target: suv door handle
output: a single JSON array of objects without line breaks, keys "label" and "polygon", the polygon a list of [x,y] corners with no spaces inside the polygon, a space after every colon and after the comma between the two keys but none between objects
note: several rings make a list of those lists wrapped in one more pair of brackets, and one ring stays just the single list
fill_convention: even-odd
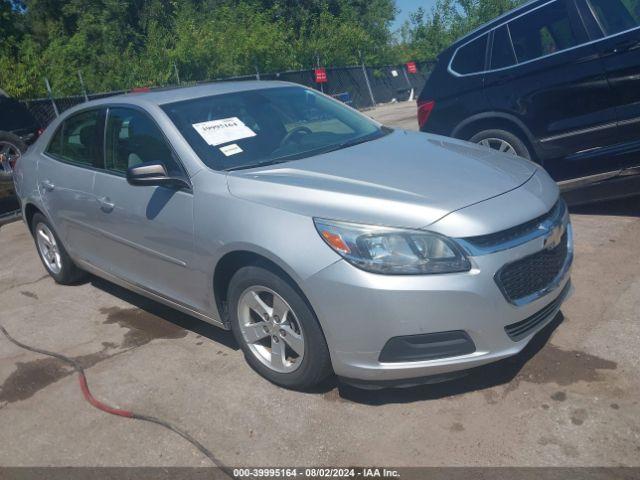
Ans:
[{"label": "suv door handle", "polygon": [[55,188],[55,186],[51,181],[47,180],[42,180],[40,186],[46,191],[50,192],[54,190]]},{"label": "suv door handle", "polygon": [[640,41],[635,39],[633,40],[628,40],[620,42],[614,45],[610,48],[602,52],[604,55],[608,55],[626,52],[634,49],[640,47]]},{"label": "suv door handle", "polygon": [[99,199],[98,198],[98,202],[102,211],[106,213],[110,213],[114,209],[115,205],[108,197],[103,197]]}]

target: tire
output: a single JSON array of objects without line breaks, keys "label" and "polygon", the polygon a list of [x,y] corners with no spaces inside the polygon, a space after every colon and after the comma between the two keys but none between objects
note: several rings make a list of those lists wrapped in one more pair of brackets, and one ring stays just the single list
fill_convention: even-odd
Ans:
[{"label": "tire", "polygon": [[[31,224],[31,229],[39,256],[45,268],[52,278],[59,284],[68,285],[76,283],[84,277],[85,273],[76,266],[71,259],[51,224],[42,214],[36,213],[33,217]],[[49,259],[45,249],[48,244],[49,248]],[[48,241],[44,239],[43,235],[47,237]]]},{"label": "tire", "polygon": [[[0,131],[0,182],[12,182],[12,166],[7,158],[9,155],[12,157],[23,154],[27,149],[27,145],[17,136],[9,132]],[[16,160],[14,157],[12,161]]]},{"label": "tire", "polygon": [[[508,131],[500,129],[491,129],[478,132],[468,140],[473,143],[482,144],[496,150],[502,151],[505,153],[510,153],[527,159],[532,160],[531,152],[524,141],[516,135]],[[509,146],[509,150],[507,151],[495,147],[504,146],[505,144]]]},{"label": "tire", "polygon": [[[287,278],[268,269],[266,265],[245,266],[238,270],[231,279],[229,287],[229,308],[232,331],[245,356],[246,360],[255,371],[274,384],[294,390],[307,390],[318,385],[332,373],[330,356],[324,335],[312,310],[296,286]],[[274,347],[284,348],[282,356],[274,353]],[[284,312],[288,308],[288,312],[278,319],[278,312]],[[255,303],[255,293],[263,303]],[[249,307],[252,303],[259,308]],[[266,316],[271,318],[265,321]]]}]

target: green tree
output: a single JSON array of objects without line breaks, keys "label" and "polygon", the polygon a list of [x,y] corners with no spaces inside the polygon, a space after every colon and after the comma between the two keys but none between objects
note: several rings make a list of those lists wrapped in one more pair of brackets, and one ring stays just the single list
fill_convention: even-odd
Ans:
[{"label": "green tree", "polygon": [[439,0],[428,15],[423,9],[418,9],[402,27],[399,33],[400,39],[396,48],[398,55],[404,60],[412,59],[417,60],[433,60],[437,54],[456,40],[480,25],[521,4],[524,0]]},{"label": "green tree", "polygon": [[32,97],[45,95],[44,76],[50,80],[55,95],[80,94],[77,72],[81,71],[87,86],[93,92],[126,89],[136,86],[171,84],[176,81],[174,65],[179,69],[181,80],[188,82],[222,77],[254,74],[257,66],[262,73],[314,67],[318,56],[324,66],[353,65],[363,59],[370,65],[431,59],[457,38],[476,26],[513,7],[519,0],[439,0],[429,14],[421,9],[413,13],[397,35],[390,30],[397,11],[394,0],[23,0],[0,0],[0,88],[17,97]]}]

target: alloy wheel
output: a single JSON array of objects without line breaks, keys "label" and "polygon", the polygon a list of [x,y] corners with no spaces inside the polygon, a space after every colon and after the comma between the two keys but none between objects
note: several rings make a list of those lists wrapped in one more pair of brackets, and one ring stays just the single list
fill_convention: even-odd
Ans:
[{"label": "alloy wheel", "polygon": [[506,154],[517,155],[515,148],[508,142],[502,139],[498,138],[487,138],[477,142],[479,144]]},{"label": "alloy wheel", "polygon": [[17,146],[10,142],[6,141],[0,141],[0,172],[7,174],[10,174],[13,170],[13,168],[21,155],[21,151]]},{"label": "alloy wheel", "polygon": [[41,256],[48,269],[55,274],[59,274],[62,269],[62,261],[59,249],[55,237],[49,227],[43,223],[39,223],[36,227],[36,236],[38,249]]},{"label": "alloy wheel", "polygon": [[240,331],[252,354],[262,363],[269,368],[279,373],[290,373],[298,369],[304,357],[305,349],[304,333],[294,311],[284,299],[274,291],[266,287],[256,286],[246,289],[239,298],[238,305],[238,316]]}]

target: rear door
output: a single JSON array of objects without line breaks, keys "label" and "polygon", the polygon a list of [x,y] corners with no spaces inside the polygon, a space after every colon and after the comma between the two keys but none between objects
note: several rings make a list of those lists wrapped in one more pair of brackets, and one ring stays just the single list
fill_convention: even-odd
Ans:
[{"label": "rear door", "polygon": [[158,126],[146,112],[135,107],[109,107],[107,115],[105,169],[96,173],[94,192],[97,199],[94,215],[96,229],[103,234],[99,267],[121,278],[181,303],[200,307],[207,295],[201,294],[207,286],[195,281],[192,266],[194,246],[193,193],[187,189],[161,186],[131,186],[126,179],[126,169],[144,162],[161,161],[171,176],[186,176],[178,158]]},{"label": "rear door", "polygon": [[420,95],[419,104],[424,103],[435,102],[434,112],[428,120],[420,125],[422,131],[449,136],[453,135],[455,127],[459,124],[460,120],[486,110],[487,102],[483,91],[484,77],[483,73],[486,68],[486,58],[489,34],[486,33],[463,44],[455,50],[447,64],[442,63],[449,57],[443,54]]},{"label": "rear door", "polygon": [[39,158],[37,167],[38,186],[48,217],[53,223],[54,227],[72,257],[93,261],[99,238],[92,229],[92,218],[98,205],[93,194],[93,184],[96,170],[102,167],[103,157],[102,145],[105,109],[92,109],[71,115],[58,127],[49,144]]},{"label": "rear door", "polygon": [[536,142],[535,148],[538,158],[556,181],[586,175],[609,168],[599,159],[566,158],[576,153],[614,142],[617,134],[615,109],[612,105],[611,93],[602,64],[579,17],[572,1],[554,0],[526,12],[494,30],[491,57],[491,70],[485,74],[485,92],[494,110],[513,114],[527,126]]},{"label": "rear door", "polygon": [[585,16],[593,15],[595,30],[594,35],[604,37],[595,43],[595,45],[601,57],[613,93],[612,100],[617,112],[619,144],[605,150],[612,169],[638,166],[640,163],[640,0],[581,0],[580,6]]}]

